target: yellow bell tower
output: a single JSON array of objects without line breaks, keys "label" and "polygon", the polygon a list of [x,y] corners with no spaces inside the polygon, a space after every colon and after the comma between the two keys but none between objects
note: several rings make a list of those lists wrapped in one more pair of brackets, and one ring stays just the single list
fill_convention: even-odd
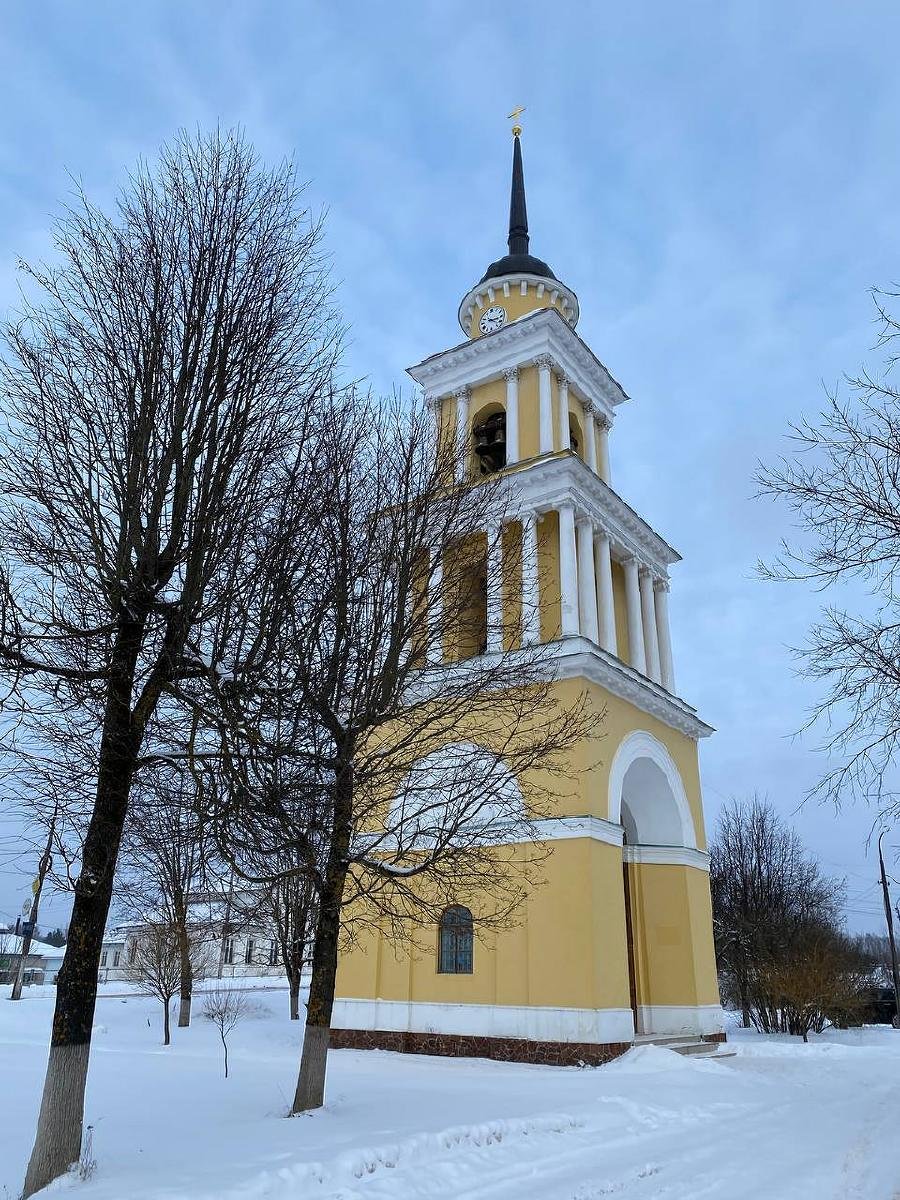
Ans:
[{"label": "yellow bell tower", "polygon": [[555,815],[537,823],[541,842],[550,848],[545,885],[529,895],[519,926],[474,942],[470,913],[450,896],[442,922],[418,941],[434,941],[434,954],[398,951],[373,933],[340,960],[331,1044],[562,1063],[606,1061],[641,1037],[714,1041],[723,1038],[716,973],[697,743],[713,731],[677,692],[668,607],[670,572],[680,556],[611,486],[610,436],[618,409],[629,397],[576,331],[580,311],[576,294],[530,252],[520,128],[515,125],[507,255],[492,263],[458,308],[465,341],[408,369],[430,400],[440,427],[456,439],[459,481],[489,472],[504,471],[514,498],[513,517],[503,535],[521,540],[521,593],[515,645],[503,640],[501,604],[502,551],[487,563],[485,637],[467,652],[503,655],[541,644],[556,689],[587,692],[606,718],[594,744],[572,765],[573,785],[559,800]]}]

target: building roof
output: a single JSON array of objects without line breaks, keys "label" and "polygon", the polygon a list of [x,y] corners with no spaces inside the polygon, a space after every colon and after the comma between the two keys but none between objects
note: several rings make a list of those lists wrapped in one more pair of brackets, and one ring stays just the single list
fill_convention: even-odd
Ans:
[{"label": "building roof", "polygon": [[[48,957],[59,957],[65,954],[65,946],[59,947],[32,938],[29,950],[29,955]],[[0,950],[5,954],[21,954],[23,940],[21,936],[11,932],[0,932]]]}]

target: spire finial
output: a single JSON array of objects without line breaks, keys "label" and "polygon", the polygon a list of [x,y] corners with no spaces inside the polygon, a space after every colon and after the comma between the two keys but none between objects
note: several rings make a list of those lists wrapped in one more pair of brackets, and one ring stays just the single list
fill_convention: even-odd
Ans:
[{"label": "spire finial", "polygon": [[516,106],[513,111],[509,114],[507,119],[512,120],[514,123],[512,127],[512,135],[517,138],[521,136],[522,130],[521,126],[518,122],[518,119],[521,113],[525,111],[525,106]]},{"label": "spire finial", "polygon": [[[527,255],[529,251],[529,240],[522,157],[520,140],[521,128],[518,124],[514,124],[512,129],[514,140],[508,245],[510,255]],[[520,105],[509,115],[509,119],[517,120],[518,116],[524,109]]]}]

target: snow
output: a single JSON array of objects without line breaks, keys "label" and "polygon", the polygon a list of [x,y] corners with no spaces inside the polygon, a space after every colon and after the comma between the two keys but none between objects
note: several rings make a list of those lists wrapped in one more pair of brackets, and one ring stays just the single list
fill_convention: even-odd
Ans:
[{"label": "snow", "polygon": [[[92,1126],[97,1173],[85,1184],[67,1179],[50,1191],[97,1200],[497,1200],[889,1200],[900,1197],[900,1033],[886,1028],[826,1033],[805,1046],[798,1040],[737,1032],[730,1040],[735,1057],[695,1060],[654,1045],[642,1045],[604,1068],[583,1070],[372,1052],[331,1052],[326,1108],[294,1120],[284,1120],[295,1079],[303,1024],[287,1020],[287,992],[259,990],[256,1016],[237,1027],[230,1042],[230,1079],[224,1080],[216,1030],[200,1016],[201,996],[191,1030],[173,1029],[173,1046],[161,1047],[159,1004],[144,995],[100,995],[85,1116]],[[0,1106],[0,1197],[15,1197],[21,1184],[40,1094],[52,1008],[52,989],[32,989],[20,1003],[0,1002],[0,1052],[4,1081]]]},{"label": "snow", "polygon": [[[21,953],[24,940],[21,935],[9,932],[0,932],[0,950],[4,955]],[[62,958],[66,947],[58,947],[32,938],[29,953],[35,956],[39,955],[52,958]]]}]

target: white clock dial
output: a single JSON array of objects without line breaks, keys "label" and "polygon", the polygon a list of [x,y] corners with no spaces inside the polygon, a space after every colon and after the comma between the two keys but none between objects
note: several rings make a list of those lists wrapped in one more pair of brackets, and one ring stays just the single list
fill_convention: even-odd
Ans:
[{"label": "white clock dial", "polygon": [[507,317],[506,309],[499,305],[493,305],[485,311],[480,320],[479,327],[481,332],[485,334],[497,331],[505,324]]}]

